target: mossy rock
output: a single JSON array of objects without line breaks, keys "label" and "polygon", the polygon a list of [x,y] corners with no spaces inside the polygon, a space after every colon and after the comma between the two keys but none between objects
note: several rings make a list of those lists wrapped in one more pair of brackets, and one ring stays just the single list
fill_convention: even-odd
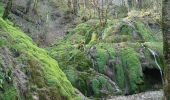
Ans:
[{"label": "mossy rock", "polygon": [[[155,35],[146,22],[138,18],[131,18],[127,20],[123,19],[115,20],[109,20],[105,27],[101,27],[98,21],[94,23],[89,21],[84,23],[80,24],[75,28],[64,38],[59,41],[54,45],[50,48],[48,50],[52,57],[58,61],[61,68],[66,74],[73,85],[81,91],[84,95],[88,96],[92,96],[95,98],[108,97],[109,95],[126,94],[131,94],[141,92],[146,90],[140,88],[149,86],[146,84],[143,71],[144,67],[143,63],[141,59],[142,58],[141,49],[143,48],[142,43],[145,48],[142,52],[143,52],[146,60],[151,62],[144,66],[148,68],[151,64],[155,69],[155,63],[153,58],[151,54],[147,50],[147,48],[150,48],[157,52],[159,56],[157,56],[158,63],[162,66],[163,65],[162,54],[162,48],[157,45],[162,45],[161,42],[162,40],[158,41]],[[118,93],[114,92],[114,86],[109,83],[108,80],[112,80],[118,87],[121,91]],[[105,92],[102,91],[105,90]]]},{"label": "mossy rock", "polygon": [[142,84],[143,80],[142,79],[143,75],[142,71],[142,67],[141,67],[138,54],[131,48],[124,48],[122,51],[122,60],[124,61],[122,61],[124,69],[124,71],[127,71],[125,75],[127,79],[127,81],[130,81],[126,83],[129,84],[130,89],[129,92],[132,93],[135,91],[138,91],[138,85]]},{"label": "mossy rock", "polygon": [[[18,88],[18,87],[15,82],[10,86],[13,86],[9,91],[5,89],[6,90],[4,96],[0,96],[2,100],[4,99],[7,100],[5,95],[8,95],[9,99],[19,98],[24,99],[30,99],[34,97],[38,97],[39,98],[43,97],[47,97],[50,99],[71,99],[69,100],[75,99],[73,100],[80,98],[76,95],[74,87],[71,84],[68,80],[66,76],[59,67],[57,61],[51,58],[45,50],[40,48],[34,43],[33,43],[31,38],[26,35],[21,31],[17,28],[13,27],[9,22],[5,21],[1,18],[0,19],[0,27],[1,31],[3,31],[1,36],[7,36],[7,48],[9,48],[10,52],[15,54],[14,51],[18,52],[16,56],[12,55],[11,58],[12,59],[16,58],[15,59],[16,65],[15,67],[12,63],[11,70],[17,69],[20,72],[26,77],[24,84],[21,85],[25,86],[23,85],[28,82],[28,87],[25,87],[27,91],[27,93],[25,94],[26,91],[22,91],[22,89]],[[14,76],[14,77],[13,81],[16,77],[20,79],[21,77]],[[44,93],[42,92],[37,92],[40,91],[44,91]],[[30,90],[29,87],[33,87]],[[21,68],[18,66],[22,65]],[[21,95],[21,91],[23,92]],[[26,66],[26,67],[23,66],[27,65]],[[17,71],[16,74],[18,73]]]}]

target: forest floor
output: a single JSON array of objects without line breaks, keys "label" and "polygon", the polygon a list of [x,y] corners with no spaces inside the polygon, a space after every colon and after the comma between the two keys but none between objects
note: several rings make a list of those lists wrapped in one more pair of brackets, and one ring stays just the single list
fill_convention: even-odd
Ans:
[{"label": "forest floor", "polygon": [[142,93],[126,96],[115,96],[111,98],[113,99],[107,99],[110,100],[163,100],[163,91],[150,91]]}]

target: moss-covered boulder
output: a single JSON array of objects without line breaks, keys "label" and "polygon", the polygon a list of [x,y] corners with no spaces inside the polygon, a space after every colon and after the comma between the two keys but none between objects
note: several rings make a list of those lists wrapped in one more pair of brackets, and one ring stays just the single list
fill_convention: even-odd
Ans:
[{"label": "moss-covered boulder", "polygon": [[[51,46],[48,50],[52,57],[59,61],[59,64],[68,77],[72,84],[84,94],[90,97],[92,96],[97,98],[106,97],[110,95],[124,94],[126,95],[141,92],[150,89],[158,89],[161,85],[161,74],[163,66],[162,42],[161,35],[157,35],[160,33],[155,33],[154,29],[151,28],[149,23],[150,23],[152,19],[147,19],[150,21],[146,21],[139,17],[128,17],[123,19],[109,20],[108,19],[107,23],[104,27],[100,26],[99,21],[94,20],[90,20],[77,26],[77,27],[70,31],[68,35],[64,38],[56,42],[56,44]],[[155,80],[153,75],[158,75],[159,79]],[[160,71],[159,65],[162,69]],[[149,51],[152,50],[153,52]],[[148,74],[153,73],[155,74]]]},{"label": "moss-covered boulder", "polygon": [[31,38],[26,35],[19,29],[12,26],[13,24],[8,21],[4,21],[1,17],[0,19],[0,99],[3,100],[19,100],[17,99],[26,100],[38,100],[36,99],[45,100],[43,99],[50,100],[67,100],[67,99],[71,100],[80,99],[76,93],[74,88],[68,80],[66,76],[59,67],[57,61],[51,58],[45,50],[40,48],[34,43],[33,43]]}]

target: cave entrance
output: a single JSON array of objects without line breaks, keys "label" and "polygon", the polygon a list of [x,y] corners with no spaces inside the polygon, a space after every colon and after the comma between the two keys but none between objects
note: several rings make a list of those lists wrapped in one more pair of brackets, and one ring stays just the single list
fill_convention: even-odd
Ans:
[{"label": "cave entrance", "polygon": [[145,68],[144,72],[143,70],[144,76],[144,81],[146,90],[147,89],[153,89],[151,90],[161,89],[162,87],[162,80],[160,72],[161,71],[155,68]]}]

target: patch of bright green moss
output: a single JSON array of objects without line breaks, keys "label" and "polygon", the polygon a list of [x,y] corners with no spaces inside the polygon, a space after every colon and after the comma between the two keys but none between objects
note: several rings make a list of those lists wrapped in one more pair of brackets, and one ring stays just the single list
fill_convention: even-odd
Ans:
[{"label": "patch of bright green moss", "polygon": [[100,92],[100,84],[99,80],[95,79],[92,81],[92,88],[94,92],[95,95],[98,96],[99,96]]},{"label": "patch of bright green moss", "polygon": [[133,31],[133,29],[127,25],[123,25],[121,29],[121,34],[124,35],[131,35]]},{"label": "patch of bright green moss", "polygon": [[135,23],[136,29],[140,34],[146,43],[146,41],[155,41],[155,38],[153,34],[149,28],[147,27],[148,26],[143,23],[144,22],[137,21]]},{"label": "patch of bright green moss", "polygon": [[[116,56],[114,60],[116,62],[115,67],[116,71],[115,69],[116,75],[116,79],[117,85],[118,85],[120,89],[124,89],[125,85],[125,78],[124,71],[121,59],[121,56],[118,54],[116,54]],[[120,53],[120,52],[119,51],[119,53]]]},{"label": "patch of bright green moss", "polygon": [[90,43],[91,43],[95,41],[97,41],[97,33],[93,32],[91,38]]},{"label": "patch of bright green moss", "polygon": [[163,55],[163,43],[161,42],[145,42],[144,44],[149,48],[151,48],[158,51],[160,54],[161,55]]},{"label": "patch of bright green moss", "polygon": [[6,44],[6,41],[2,39],[0,39],[0,47]]},{"label": "patch of bright green moss", "polygon": [[[51,48],[50,49],[50,54],[58,61],[61,67],[67,75],[72,83],[84,94],[88,96],[101,97],[105,94],[101,92],[104,86],[106,90],[105,92],[111,91],[110,88],[112,88],[111,84],[106,84],[110,82],[105,81],[105,78],[99,78],[99,76],[96,76],[96,73],[105,74],[108,67],[108,61],[112,60],[113,66],[112,66],[115,70],[115,77],[116,83],[123,92],[125,90],[127,83],[129,86],[129,93],[134,93],[140,91],[139,88],[143,81],[143,76],[141,63],[139,57],[140,59],[139,51],[141,47],[140,42],[151,41],[151,42],[155,41],[154,35],[146,25],[146,28],[142,21],[129,21],[129,24],[121,20],[111,21],[113,20],[109,20],[105,27],[100,27],[100,23],[94,24],[95,23],[86,24],[90,22],[80,24],[68,34],[66,38]],[[93,60],[87,57],[89,54],[89,49],[93,46],[97,47],[96,48],[93,53],[94,53],[94,58]],[[87,61],[90,60],[95,65],[88,64]],[[84,49],[82,50],[78,47],[83,44]],[[95,70],[95,74],[89,71],[91,69]],[[89,89],[93,90],[94,94],[89,91]],[[155,48],[153,44],[151,48]],[[150,55],[147,59],[151,59]],[[88,83],[92,82],[91,85]],[[69,75],[72,73],[74,75]],[[129,81],[126,83],[127,79]]]},{"label": "patch of bright green moss", "polygon": [[97,62],[97,66],[99,66],[95,69],[97,70],[101,73],[104,73],[106,69],[106,65],[108,58],[108,56],[106,50],[100,47],[97,47],[96,56]]},{"label": "patch of bright green moss", "polygon": [[[145,42],[144,45],[148,48],[153,49],[151,50],[155,51],[157,60],[160,66],[163,67],[164,66],[164,62],[163,59],[164,61],[163,48],[163,43],[161,42]],[[154,59],[152,54],[149,52],[149,54],[145,53],[147,58],[148,59],[149,59],[152,65],[156,67],[154,68],[157,68],[157,65],[155,63],[155,59]]]},{"label": "patch of bright green moss", "polygon": [[83,35],[85,35],[87,32],[88,31],[90,30],[91,26],[85,23],[81,23],[83,24],[79,24],[78,27],[77,25],[75,29],[72,29],[74,30],[70,32],[73,33],[75,34],[75,33]]},{"label": "patch of bright green moss", "polygon": [[17,100],[18,99],[17,95],[17,91],[16,91],[15,87],[9,86],[5,88],[5,92],[3,93],[0,92],[0,99],[3,100]]},{"label": "patch of bright green moss", "polygon": [[1,18],[0,19],[0,28],[7,32],[8,36],[12,40],[11,45],[11,47],[25,54],[26,54],[31,57],[36,59],[37,61],[41,63],[42,67],[41,66],[43,76],[45,80],[45,82],[50,88],[54,88],[54,91],[59,91],[59,95],[68,99],[72,99],[77,97],[76,96],[74,92],[74,89],[70,82],[67,80],[66,76],[59,67],[57,61],[51,58],[45,50],[38,47],[33,43],[31,38],[26,35],[21,31],[19,29],[15,28],[14,27],[10,25],[5,21]]},{"label": "patch of bright green moss", "polygon": [[104,39],[113,32],[113,28],[114,27],[110,26],[109,27],[105,29],[103,34],[102,39]]},{"label": "patch of bright green moss", "polygon": [[123,65],[126,71],[127,68],[128,74],[127,78],[128,76],[130,83],[130,85],[129,83],[131,90],[130,88],[130,92],[133,92],[138,90],[138,84],[141,84],[142,83],[142,79],[141,78],[143,74],[142,73],[142,69],[139,59],[138,54],[133,50],[135,49],[129,48],[124,48],[121,53],[122,59],[123,59],[122,63],[123,61]]},{"label": "patch of bright green moss", "polygon": [[92,88],[95,96],[97,97],[101,97],[112,93],[113,92],[113,88],[109,82],[106,78],[102,76],[100,76],[96,77],[96,78],[92,80]]}]

